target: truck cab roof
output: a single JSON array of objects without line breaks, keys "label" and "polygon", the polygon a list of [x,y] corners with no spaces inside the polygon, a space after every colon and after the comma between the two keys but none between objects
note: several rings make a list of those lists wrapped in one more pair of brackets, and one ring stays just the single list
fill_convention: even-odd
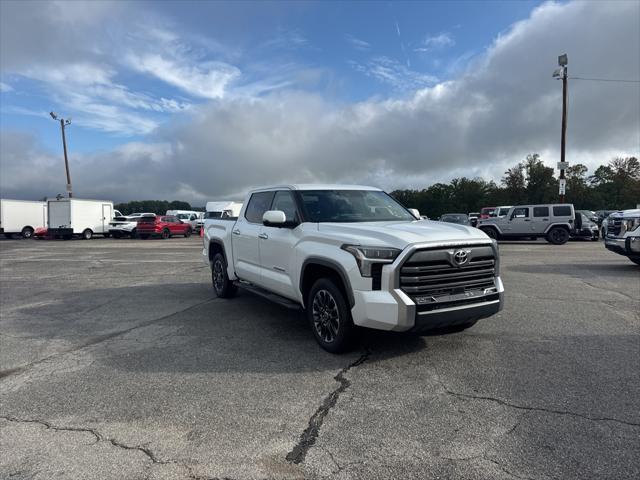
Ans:
[{"label": "truck cab roof", "polygon": [[329,184],[288,184],[284,185],[276,185],[258,188],[251,191],[250,193],[265,191],[282,189],[295,190],[358,190],[381,191],[381,189],[375,187],[359,185]]}]

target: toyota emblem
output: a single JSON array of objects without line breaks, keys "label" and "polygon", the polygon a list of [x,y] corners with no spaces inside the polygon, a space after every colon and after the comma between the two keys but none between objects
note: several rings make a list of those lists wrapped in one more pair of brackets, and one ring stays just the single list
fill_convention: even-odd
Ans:
[{"label": "toyota emblem", "polygon": [[468,262],[468,255],[467,251],[463,250],[458,250],[454,253],[453,257],[455,262],[457,266],[461,266]]}]

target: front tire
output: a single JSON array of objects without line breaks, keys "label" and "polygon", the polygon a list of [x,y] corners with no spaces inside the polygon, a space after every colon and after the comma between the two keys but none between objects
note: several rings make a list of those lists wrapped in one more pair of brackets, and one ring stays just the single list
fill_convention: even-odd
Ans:
[{"label": "front tire", "polygon": [[640,265],[640,258],[629,258],[631,261],[637,265]]},{"label": "front tire", "polygon": [[237,293],[237,286],[229,279],[227,271],[227,265],[223,255],[219,253],[214,256],[212,267],[212,284],[215,295],[219,298],[232,298]]},{"label": "front tire", "polygon": [[569,233],[566,228],[560,227],[553,227],[548,233],[546,237],[547,241],[555,245],[561,245],[567,243],[570,237]]},{"label": "front tire", "polygon": [[149,239],[150,235],[148,234],[141,234],[137,237],[144,240]]},{"label": "front tire", "polygon": [[351,347],[355,331],[355,327],[344,295],[340,288],[330,278],[321,278],[314,283],[308,294],[306,306],[307,317],[316,340],[323,349],[331,353],[338,353],[345,352]]},{"label": "front tire", "polygon": [[30,239],[33,237],[34,231],[31,227],[24,227],[21,233],[23,238],[26,239]]},{"label": "front tire", "polygon": [[82,233],[82,238],[85,240],[89,240],[92,238],[93,234],[93,232],[89,229],[85,229]]},{"label": "front tire", "polygon": [[492,239],[496,239],[498,238],[498,234],[496,230],[493,228],[487,227],[483,227],[485,228],[481,228],[481,231],[485,233],[488,237]]},{"label": "front tire", "polygon": [[190,227],[189,229],[185,231],[184,237],[187,238],[189,238],[190,237],[192,233]]}]

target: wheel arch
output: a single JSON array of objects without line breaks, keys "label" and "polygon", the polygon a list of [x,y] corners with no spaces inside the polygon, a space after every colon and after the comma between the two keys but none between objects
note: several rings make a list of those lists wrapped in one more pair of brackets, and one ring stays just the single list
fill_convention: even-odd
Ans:
[{"label": "wheel arch", "polygon": [[342,266],[337,262],[325,258],[311,257],[305,260],[301,267],[300,280],[299,287],[302,298],[303,305],[305,304],[307,295],[313,284],[317,279],[326,277],[331,278],[337,281],[337,285],[345,295],[350,308],[353,308],[355,301],[350,281],[346,272]]},{"label": "wheel arch", "polygon": [[544,232],[545,235],[548,234],[551,229],[556,227],[560,227],[566,229],[569,233],[571,232],[571,228],[568,224],[559,222],[555,222],[557,223],[552,223],[548,225]]}]

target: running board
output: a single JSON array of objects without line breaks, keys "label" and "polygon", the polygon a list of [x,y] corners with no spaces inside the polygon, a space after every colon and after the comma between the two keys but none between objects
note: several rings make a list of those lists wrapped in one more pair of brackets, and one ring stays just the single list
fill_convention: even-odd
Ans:
[{"label": "running board", "polygon": [[291,310],[300,310],[302,309],[301,305],[297,303],[279,295],[266,290],[262,288],[247,282],[243,281],[239,281],[235,284],[241,288],[282,306]]}]

